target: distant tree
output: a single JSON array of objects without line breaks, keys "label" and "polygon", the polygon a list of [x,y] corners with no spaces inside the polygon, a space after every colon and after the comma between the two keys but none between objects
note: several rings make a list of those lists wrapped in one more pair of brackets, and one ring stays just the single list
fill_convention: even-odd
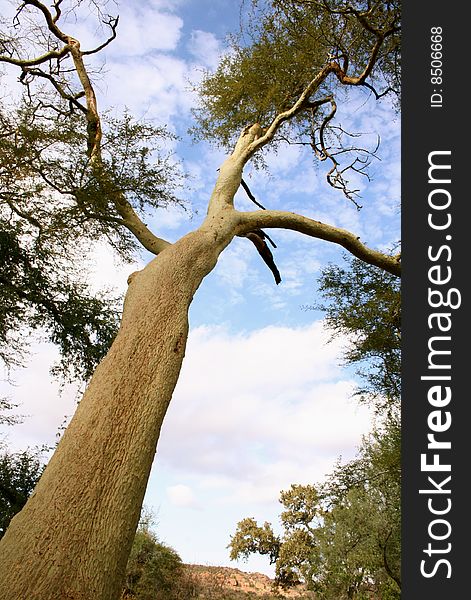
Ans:
[{"label": "distant tree", "polygon": [[348,269],[333,265],[325,269],[320,279],[320,289],[327,303],[315,305],[326,311],[326,319],[334,334],[346,334],[350,341],[345,354],[347,364],[363,364],[359,373],[364,385],[360,385],[357,394],[363,401],[372,402],[377,415],[377,424],[370,436],[364,439],[360,447],[358,458],[345,464],[339,463],[323,485],[292,485],[290,490],[281,493],[280,501],[285,509],[280,515],[284,533],[276,537],[270,523],[265,523],[262,528],[252,518],[240,521],[230,543],[231,559],[246,558],[253,553],[267,555],[276,567],[276,581],[285,587],[304,580],[320,600],[362,600],[371,596],[383,600],[397,600],[400,596],[401,482],[400,389],[400,290],[396,279],[380,270],[352,259]]},{"label": "distant tree", "polygon": [[364,441],[360,449],[359,458],[344,465],[339,465],[324,485],[292,485],[290,489],[281,493],[280,500],[284,509],[280,517],[283,529],[283,535],[276,536],[270,523],[265,523],[262,528],[252,519],[242,519],[230,541],[231,559],[245,558],[254,553],[268,555],[276,570],[276,583],[287,588],[303,581],[321,600],[360,600],[367,597],[395,600],[400,599],[400,437],[397,430],[389,424]]},{"label": "distant tree", "polygon": [[40,477],[44,467],[41,457],[41,451],[36,451],[28,450],[18,453],[11,453],[0,447],[0,538],[2,538],[11,520],[23,507]]},{"label": "distant tree", "polygon": [[[329,165],[327,181],[358,205],[348,173],[366,174],[372,149],[355,149],[335,122],[337,103],[345,99],[344,89],[355,87],[379,97],[394,88],[398,73],[400,17],[399,3],[345,0],[253,2],[258,17],[247,41],[236,42],[233,62],[225,57],[213,80],[208,76],[201,89],[200,135],[220,138],[232,151],[220,167],[203,224],[171,244],[146,225],[146,214],[175,201],[175,175],[170,157],[153,149],[165,133],[124,115],[113,121],[99,110],[90,58],[108,46],[118,34],[118,18],[106,12],[115,3],[75,0],[11,0],[11,18],[2,15],[0,22],[0,64],[24,85],[24,95],[12,106],[3,100],[0,112],[2,123],[0,162],[2,250],[7,257],[1,282],[8,310],[0,315],[0,341],[6,342],[6,360],[22,349],[21,327],[44,327],[67,361],[87,377],[110,343],[110,348],[95,370],[77,410],[33,493],[0,542],[0,596],[49,599],[65,597],[87,600],[110,600],[119,594],[164,416],[179,376],[187,342],[189,305],[204,278],[213,270],[221,253],[237,235],[251,240],[276,276],[273,259],[266,243],[265,228],[288,229],[341,246],[355,256],[399,277],[401,256],[372,249],[354,233],[287,210],[237,211],[233,201],[247,164],[269,146],[281,148],[282,143],[308,144],[314,159]],[[118,333],[112,307],[104,298],[93,298],[80,276],[85,246],[91,241],[107,241],[123,256],[142,246],[156,257],[144,268],[130,277]],[[74,34],[80,11],[97,16],[104,38],[94,49],[82,46]]]},{"label": "distant tree", "polygon": [[241,558],[246,559],[252,554],[258,554],[268,556],[270,564],[274,564],[278,558],[281,542],[280,538],[274,534],[271,524],[267,521],[260,527],[253,518],[246,518],[238,523],[237,531],[235,535],[231,540],[230,549],[231,547],[231,559]]},{"label": "distant tree", "polygon": [[362,382],[355,394],[363,401],[372,404],[379,415],[391,414],[397,418],[400,406],[401,356],[401,294],[400,281],[390,274],[356,259],[347,257],[348,266],[331,265],[324,269],[319,281],[319,291],[326,302],[318,301],[314,307],[324,311],[326,322],[334,335],[344,335],[350,341],[344,356],[346,364],[358,365],[358,374]]}]

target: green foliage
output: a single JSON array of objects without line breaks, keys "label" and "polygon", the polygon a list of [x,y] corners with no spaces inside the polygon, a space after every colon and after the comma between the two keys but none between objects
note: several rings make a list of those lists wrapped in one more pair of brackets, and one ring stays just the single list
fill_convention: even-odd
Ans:
[{"label": "green foliage", "polygon": [[263,526],[259,526],[253,518],[246,518],[239,522],[236,533],[231,539],[230,548],[231,548],[230,557],[233,561],[240,557],[246,559],[251,554],[256,553],[269,556],[270,564],[275,563],[278,557],[280,545],[280,539],[274,534],[270,523],[265,522]]},{"label": "green foliage", "polygon": [[184,177],[179,164],[174,158],[171,150],[164,151],[165,145],[170,146],[178,139],[164,127],[159,127],[144,121],[136,121],[127,111],[119,118],[106,117],[104,121],[105,127],[104,140],[102,146],[103,159],[108,170],[107,176],[112,183],[126,198],[137,211],[143,213],[151,209],[163,208],[173,205],[184,206],[184,202],[178,197],[177,192],[183,185]]},{"label": "green foliage", "polygon": [[72,280],[73,267],[56,260],[51,252],[44,251],[36,245],[31,246],[22,235],[21,224],[16,222],[15,227],[3,221],[0,233],[0,260],[2,265],[0,272],[0,356],[7,365],[18,363],[25,353],[25,328],[45,330],[49,340],[58,346],[61,352],[61,364],[56,367],[77,377],[88,378],[109,347],[116,333],[118,324],[117,310],[113,301],[100,295],[92,296],[83,282]]},{"label": "green foliage", "polygon": [[289,490],[281,492],[283,536],[275,537],[271,524],[265,523],[262,529],[252,518],[240,522],[230,544],[232,558],[247,558],[252,552],[272,556],[276,565],[276,581],[284,587],[304,580],[319,600],[367,600],[374,598],[385,600],[398,600],[400,596],[401,500],[401,446],[399,400],[400,366],[400,291],[396,278],[353,258],[350,270],[334,266],[327,268],[322,275],[320,288],[328,302],[324,308],[330,326],[336,334],[349,334],[351,341],[346,357],[347,362],[367,364],[360,373],[367,385],[359,391],[361,398],[373,401],[378,415],[377,425],[360,446],[357,458],[345,464],[339,463],[322,485],[292,485]]},{"label": "green foliage", "polygon": [[14,515],[21,510],[35,486],[40,477],[43,470],[43,465],[41,459],[41,452],[27,450],[19,453],[10,453],[4,450],[0,456],[0,538],[3,537],[7,527]]},{"label": "green foliage", "polygon": [[285,531],[282,537],[274,535],[271,523],[265,522],[262,528],[253,518],[246,518],[238,523],[236,532],[231,538],[229,546],[231,550],[230,555],[231,560],[248,558],[250,554],[268,555],[271,564],[275,564],[276,570],[276,580],[279,585],[287,587],[295,585],[303,580],[303,572],[306,564],[310,562],[311,556],[315,549],[312,543],[312,535],[311,522],[317,514],[318,506],[318,498],[316,489],[311,486],[293,485],[290,490],[281,493],[280,501],[285,509],[280,517]]},{"label": "green foliage", "polygon": [[[139,245],[123,215],[135,212],[141,216],[147,211],[183,202],[176,196],[182,182],[181,170],[169,151],[176,138],[164,128],[134,119],[126,112],[118,118],[107,115],[100,117],[101,133],[97,142],[99,160],[91,161],[90,148],[93,125],[85,92],[70,61],[70,57],[31,64],[28,60],[31,56],[46,56],[57,47],[57,41],[46,24],[37,19],[39,8],[26,3],[19,8],[13,20],[0,19],[1,63],[17,64],[22,93],[12,88],[12,96],[0,102],[0,357],[8,368],[23,363],[26,355],[28,333],[35,330],[59,347],[62,361],[53,371],[75,378],[88,379],[108,349],[117,331],[120,299],[112,297],[108,291],[95,294],[86,283],[91,251],[98,244],[106,243],[113,248],[121,259],[130,260]],[[74,6],[59,3],[56,18],[74,19]],[[90,3],[91,13],[103,18],[99,4]]]},{"label": "green foliage", "polygon": [[[305,2],[296,0],[283,0],[263,1],[253,0],[240,35],[229,39],[229,49],[214,73],[208,72],[199,87],[200,106],[193,112],[198,123],[192,131],[195,136],[210,139],[229,147],[244,127],[256,121],[267,127],[275,115],[291,107],[308,84],[330,60],[348,61],[348,75],[357,76],[362,73],[369,61],[376,41],[375,30],[386,30],[394,26],[399,27],[399,2],[368,2],[364,0],[337,0]],[[389,35],[381,46],[375,60],[375,67],[370,76],[371,82],[385,90],[390,86],[399,92],[399,35]],[[330,105],[326,112],[322,109],[304,111],[290,125],[292,139],[300,140],[300,134],[310,131],[312,118],[320,123],[330,111]],[[331,75],[315,91],[317,98],[331,94],[340,84],[335,75]],[[289,136],[289,129],[284,131],[284,136]]]},{"label": "green foliage", "polygon": [[190,598],[190,592],[186,581],[182,561],[176,552],[168,546],[159,542],[154,534],[148,529],[144,527],[137,531],[127,565],[125,585],[122,598],[127,599],[135,598],[139,600],[176,600]]},{"label": "green foliage", "polygon": [[345,355],[346,364],[361,364],[358,373],[366,384],[358,392],[360,399],[372,402],[378,414],[393,413],[397,417],[400,403],[401,319],[400,283],[396,277],[378,268],[368,265],[357,259],[349,258],[349,269],[334,265],[327,267],[322,274],[319,288],[327,303],[318,303],[315,308],[325,311],[327,323],[335,335],[347,335],[351,341]]},{"label": "green foliage", "polygon": [[5,205],[5,212],[28,222],[31,234],[63,245],[80,242],[107,241],[126,259],[135,247],[135,241],[125,229],[116,206],[118,197],[124,197],[137,212],[142,214],[148,209],[163,208],[171,204],[183,204],[176,194],[182,184],[182,174],[179,166],[173,159],[171,151],[161,149],[175,142],[175,137],[163,127],[157,127],[149,123],[136,121],[126,112],[119,118],[103,117],[102,164],[100,168],[92,168],[87,152],[87,121],[80,112],[66,110],[66,105],[59,101],[55,110],[40,103],[37,107],[24,97],[16,110],[0,106],[0,122],[5,133],[0,138],[0,198]]},{"label": "green foliage", "polygon": [[318,515],[318,494],[314,487],[298,485],[292,485],[290,490],[281,492],[280,501],[286,510],[281,513],[281,520],[284,527],[288,530],[302,526],[308,529],[310,525]]},{"label": "green foliage", "polygon": [[172,143],[174,138],[164,129],[133,121],[127,113],[121,119],[106,119],[102,153],[104,167],[100,170],[92,170],[87,155],[86,120],[76,112],[60,111],[23,99],[16,108],[0,106],[0,245],[0,357],[7,366],[22,364],[27,346],[25,339],[30,331],[38,330],[60,348],[61,361],[54,371],[80,379],[88,379],[108,349],[118,329],[120,299],[112,297],[108,292],[93,294],[86,282],[88,256],[93,245],[102,242],[110,244],[124,260],[131,259],[137,241],[123,225],[114,200],[119,192],[137,212],[181,202],[174,194],[181,183],[181,175],[169,152],[158,151],[156,146]]},{"label": "green foliage", "polygon": [[400,543],[401,538],[400,487],[400,433],[398,427],[390,422],[385,427],[374,432],[362,445],[358,459],[337,468],[320,491],[324,503],[329,507],[326,511],[323,526],[318,532],[318,541],[323,568],[318,570],[313,580],[313,588],[323,600],[332,600],[339,598],[366,598],[370,592],[381,598],[396,599],[400,597]]},{"label": "green foliage", "polygon": [[400,593],[400,437],[396,428],[389,425],[364,441],[360,449],[359,458],[344,465],[339,465],[324,485],[293,485],[290,490],[282,492],[280,500],[284,508],[280,518],[284,531],[282,538],[266,535],[267,531],[273,532],[268,522],[261,529],[254,520],[245,519],[239,523],[235,534],[231,539],[231,559],[245,558],[252,553],[276,555],[276,580],[279,585],[289,587],[303,581],[322,600],[364,599],[372,597],[391,600],[399,600]]}]

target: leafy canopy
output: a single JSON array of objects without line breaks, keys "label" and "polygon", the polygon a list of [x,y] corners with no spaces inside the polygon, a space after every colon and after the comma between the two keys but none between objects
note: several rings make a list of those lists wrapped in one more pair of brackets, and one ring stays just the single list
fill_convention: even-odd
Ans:
[{"label": "leafy canopy", "polygon": [[[192,130],[195,136],[211,139],[228,147],[232,145],[239,131],[251,123],[258,122],[265,128],[277,114],[289,108],[318,73],[331,61],[338,61],[348,76],[359,76],[368,66],[374,53],[374,69],[370,74],[369,90],[374,85],[378,86],[378,95],[388,92],[399,93],[400,17],[399,2],[371,2],[367,0],[328,0],[323,1],[281,0],[264,1],[252,0],[240,33],[229,38],[229,49],[214,73],[208,72],[199,87],[200,105],[194,112],[197,124]],[[315,106],[315,100],[332,95],[340,83],[333,71],[317,88],[305,110],[299,113],[298,118],[290,122],[291,140],[302,141],[303,135],[311,133],[313,125],[320,124],[331,109],[330,104]],[[375,46],[380,36],[384,36],[376,53]]]},{"label": "leafy canopy", "polygon": [[[0,60],[7,69],[19,69],[21,85],[14,98],[4,97],[0,102],[0,357],[7,367],[23,364],[26,354],[28,333],[36,331],[59,348],[62,358],[55,371],[73,377],[88,379],[108,349],[118,329],[120,301],[105,290],[96,294],[87,283],[91,247],[104,243],[110,245],[122,260],[130,260],[139,245],[123,215],[136,213],[142,216],[155,209],[182,203],[178,193],[183,181],[182,171],[170,152],[176,138],[164,128],[142,121],[136,121],[126,112],[119,118],[107,114],[101,118],[100,161],[93,163],[90,156],[90,118],[80,100],[84,95],[68,55],[54,61],[57,42],[46,26],[41,24],[36,3],[24,3],[11,23],[3,19],[0,25]],[[63,3],[60,8],[70,27],[74,17]],[[52,58],[38,63],[34,56],[43,57],[52,52]]]},{"label": "leafy canopy", "polygon": [[321,276],[319,290],[326,302],[316,303],[315,307],[325,312],[326,321],[334,336],[345,335],[351,340],[345,354],[345,363],[359,365],[358,373],[365,384],[356,392],[360,399],[371,403],[378,414],[390,413],[397,418],[400,407],[401,347],[401,316],[400,281],[389,273],[356,259],[348,258],[349,269],[336,265],[331,265],[324,269]]}]

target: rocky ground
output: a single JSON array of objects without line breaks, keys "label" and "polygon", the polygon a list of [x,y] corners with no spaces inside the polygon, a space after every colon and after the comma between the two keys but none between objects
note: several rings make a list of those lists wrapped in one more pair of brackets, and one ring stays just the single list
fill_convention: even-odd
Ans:
[{"label": "rocky ground", "polygon": [[200,591],[197,597],[202,600],[240,600],[244,599],[265,600],[273,599],[288,600],[314,600],[315,596],[307,592],[304,586],[298,586],[294,589],[284,590],[275,587],[272,579],[262,573],[249,573],[226,567],[214,567],[199,565],[186,565],[188,576],[196,583]]}]

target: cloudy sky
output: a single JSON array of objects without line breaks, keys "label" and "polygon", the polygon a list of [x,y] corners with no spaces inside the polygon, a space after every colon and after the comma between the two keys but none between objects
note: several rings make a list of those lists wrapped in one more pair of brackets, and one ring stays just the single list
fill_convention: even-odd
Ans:
[{"label": "cloudy sky", "polygon": [[[185,562],[226,565],[274,574],[266,560],[257,558],[239,564],[229,561],[227,545],[239,519],[249,516],[278,523],[279,492],[292,484],[321,481],[339,457],[352,458],[363,434],[371,427],[371,414],[351,398],[356,375],[340,365],[345,340],[332,340],[323,325],[321,313],[302,308],[316,301],[316,279],[327,262],[343,262],[342,252],[334,246],[287,231],[271,231],[278,248],[273,252],[283,280],[278,287],[248,240],[238,239],[224,252],[218,264],[198,292],[190,312],[191,333],[182,373],[164,425],[145,501],[156,517],[159,538],[176,548]],[[186,193],[191,211],[169,210],[153,215],[148,224],[160,235],[173,241],[199,224],[224,154],[204,143],[193,144],[187,134],[195,99],[191,87],[205,69],[213,69],[224,47],[224,36],[239,27],[239,3],[222,0],[149,0],[121,3],[118,37],[107,50],[103,76],[96,82],[101,107],[129,108],[134,115],[167,125],[182,138],[173,148],[191,177],[191,190]],[[269,173],[256,171],[249,164],[245,175],[256,198],[268,207],[297,211],[325,222],[351,230],[370,246],[387,250],[399,237],[399,123],[387,102],[378,105],[365,91],[351,90],[347,102],[339,103],[338,120],[350,130],[360,131],[373,142],[381,135],[380,159],[372,164],[372,181],[361,180],[363,208],[360,212],[326,184],[322,171],[314,169],[311,155],[294,146],[268,157]],[[3,382],[0,392],[20,404],[18,411],[25,416],[23,424],[3,430],[4,439],[14,449],[54,443],[60,425],[73,414],[78,390],[68,386],[61,393],[58,384],[50,379],[49,369],[56,356],[54,348],[35,341],[29,367],[13,373],[14,386]],[[112,284],[118,292],[126,289],[126,276],[151,258],[143,252],[132,266],[117,263],[105,247],[92,248],[91,285],[96,288]],[[69,31],[87,47],[98,39],[101,31],[81,19]],[[236,197],[237,208],[253,210],[251,202],[239,191]],[[9,4],[0,0],[0,13],[8,15]]]}]

